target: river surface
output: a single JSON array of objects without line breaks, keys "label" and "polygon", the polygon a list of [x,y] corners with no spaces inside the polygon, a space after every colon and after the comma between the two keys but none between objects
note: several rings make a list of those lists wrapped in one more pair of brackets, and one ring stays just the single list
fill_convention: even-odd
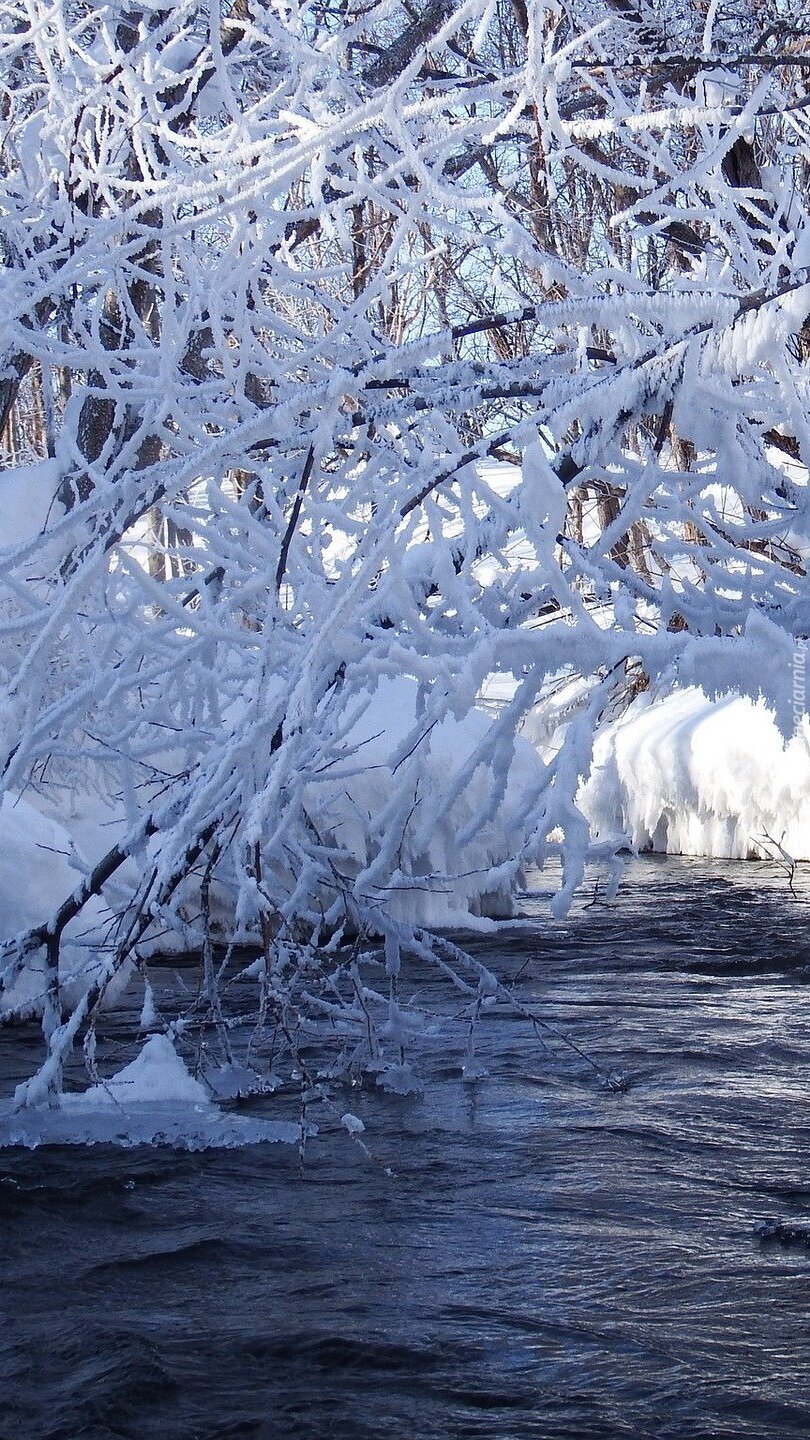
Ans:
[{"label": "river surface", "polygon": [[[471,1085],[460,1080],[458,1054],[429,1046],[419,1065],[429,1082],[421,1100],[354,1091],[346,1106],[364,1119],[372,1161],[337,1126],[310,1143],[302,1173],[296,1153],[279,1146],[190,1154],[106,1148],[0,1151],[0,1431],[1,1440],[383,1440],[528,1440],[810,1436],[810,1249],[800,1237],[761,1240],[754,1227],[769,1220],[810,1233],[810,894],[765,865],[646,859],[631,864],[617,907],[581,906],[567,922],[550,925],[537,898],[525,902],[537,925],[474,943],[476,952],[604,1069],[627,1077],[627,1090],[611,1090],[566,1043],[515,1018],[492,1018],[481,1030],[478,1053],[491,1075]],[[30,1064],[23,1032],[0,1036],[5,1073]]]}]

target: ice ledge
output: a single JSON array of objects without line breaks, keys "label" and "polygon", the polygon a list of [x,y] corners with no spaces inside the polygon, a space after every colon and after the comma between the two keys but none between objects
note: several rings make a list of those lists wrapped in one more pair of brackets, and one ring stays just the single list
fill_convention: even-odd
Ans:
[{"label": "ice ledge", "polygon": [[106,1143],[127,1147],[145,1145],[194,1150],[232,1148],[265,1143],[299,1144],[302,1134],[301,1124],[237,1116],[224,1111],[210,1099],[204,1085],[190,1074],[168,1035],[154,1035],[148,1039],[135,1059],[116,1074],[78,1094],[62,1094],[58,1106],[37,1105],[21,1108],[10,1099],[0,1102],[0,1147]]},{"label": "ice ledge", "polygon": [[141,1146],[162,1147],[192,1151],[211,1149],[232,1149],[268,1143],[299,1144],[302,1128],[297,1123],[248,1118],[227,1114],[212,1104],[191,1106],[169,1102],[100,1107],[62,1105],[55,1109],[37,1108],[14,1112],[9,1101],[0,1102],[0,1148],[19,1147],[34,1149],[44,1145],[78,1145],[111,1144],[124,1148]]}]

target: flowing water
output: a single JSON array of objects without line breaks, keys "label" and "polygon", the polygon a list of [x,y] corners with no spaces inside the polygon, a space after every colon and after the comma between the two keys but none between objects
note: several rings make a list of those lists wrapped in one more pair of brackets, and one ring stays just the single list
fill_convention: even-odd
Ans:
[{"label": "flowing water", "polygon": [[[546,1031],[547,1049],[525,1021],[493,1017],[481,1031],[479,1053],[491,1076],[470,1086],[459,1078],[459,1055],[429,1048],[420,1065],[430,1082],[422,1100],[355,1091],[345,1103],[365,1120],[375,1164],[337,1128],[312,1142],[302,1175],[296,1154],[277,1146],[193,1155],[107,1149],[0,1152],[0,1435],[3,1440],[193,1440],[333,1440],[485,1438],[496,1440],[810,1436],[810,1253],[800,1227],[810,1224],[810,999],[809,896],[766,866],[649,859],[632,863],[618,908],[582,907],[568,923],[551,926],[530,897],[537,926],[476,944],[476,951],[604,1068],[628,1076],[626,1092],[604,1088],[589,1064]],[[29,1036],[2,1036],[4,1072],[29,1064]],[[760,1239],[754,1228],[767,1219],[783,1223],[782,1239]]]}]

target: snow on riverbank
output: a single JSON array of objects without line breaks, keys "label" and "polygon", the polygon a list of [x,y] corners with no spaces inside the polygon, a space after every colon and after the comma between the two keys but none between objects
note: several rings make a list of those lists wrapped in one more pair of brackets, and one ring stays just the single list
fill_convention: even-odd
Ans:
[{"label": "snow on riverbank", "polygon": [[[439,927],[477,924],[513,913],[513,892],[520,886],[520,857],[532,824],[526,801],[542,782],[542,763],[527,740],[517,738],[509,758],[492,766],[487,744],[493,729],[493,718],[474,708],[459,719],[449,715],[418,722],[416,682],[402,678],[382,680],[361,714],[347,730],[338,760],[305,785],[306,812],[322,836],[339,844],[348,890],[354,883],[397,920]],[[48,921],[126,827],[113,806],[60,788],[28,791],[25,798],[5,795],[0,806],[0,942]],[[102,947],[104,922],[111,919],[102,901],[94,899],[65,933],[62,955],[65,976],[77,977]],[[38,1008],[44,991],[43,960],[38,955],[4,992],[3,1006]],[[187,932],[160,931],[157,949],[194,948],[200,939],[193,922],[200,905],[195,884],[185,886],[183,908],[190,921]],[[234,932],[227,873],[216,894],[216,922],[223,936]],[[107,887],[119,906],[137,883],[137,869],[125,865]],[[411,776],[403,815],[389,813],[403,804],[394,776]],[[387,854],[392,833],[398,834],[397,854]]]},{"label": "snow on riverbank", "polygon": [[735,695],[712,701],[699,688],[689,687],[658,700],[642,694],[621,718],[604,729],[596,741],[592,771],[579,799],[594,832],[601,837],[624,832],[635,847],[666,853],[729,858],[744,858],[776,854],[775,841],[794,859],[810,859],[810,717],[804,715],[800,732],[785,741],[766,703]]},{"label": "snow on riverbank", "polygon": [[[358,877],[358,884],[380,901],[395,919],[438,928],[464,926],[513,915],[513,891],[521,885],[520,860],[533,824],[529,798],[542,786],[543,764],[528,740],[517,737],[507,764],[486,751],[493,732],[493,719],[475,707],[459,718],[449,715],[419,723],[417,716],[417,687],[413,681],[402,678],[382,680],[347,737],[347,756],[354,752],[352,760],[308,790],[323,831],[346,852],[344,872]],[[394,832],[401,836],[396,857],[384,854]],[[393,777],[410,782],[398,790]]]},{"label": "snow on riverbank", "polygon": [[[7,794],[0,798],[0,942],[48,921],[83,879],[84,861],[69,830],[25,799]],[[97,975],[103,962],[100,948],[110,917],[101,899],[92,896],[82,915],[66,927],[61,949],[61,975],[67,987],[67,997],[80,992]],[[44,957],[41,951],[28,957],[21,973],[9,975],[0,996],[0,1012],[34,1013],[41,1009],[46,986]]]},{"label": "snow on riverbank", "polygon": [[44,530],[55,509],[60,515],[64,512],[57,506],[55,498],[60,476],[60,466],[56,460],[51,459],[24,466],[0,469],[0,514],[2,518],[2,530],[0,534],[0,549],[9,549],[29,543]]}]

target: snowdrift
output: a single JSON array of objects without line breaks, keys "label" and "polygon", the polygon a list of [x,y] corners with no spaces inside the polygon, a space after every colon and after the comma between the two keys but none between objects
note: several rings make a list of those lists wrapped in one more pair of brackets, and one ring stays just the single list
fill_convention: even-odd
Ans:
[{"label": "snowdrift", "polygon": [[774,857],[779,843],[793,859],[810,860],[810,717],[804,715],[799,732],[786,741],[765,701],[734,695],[711,701],[700,688],[688,687],[660,700],[641,695],[620,719],[607,726],[596,739],[592,770],[578,798],[596,836],[624,833],[636,848],[666,853],[724,858]]}]

